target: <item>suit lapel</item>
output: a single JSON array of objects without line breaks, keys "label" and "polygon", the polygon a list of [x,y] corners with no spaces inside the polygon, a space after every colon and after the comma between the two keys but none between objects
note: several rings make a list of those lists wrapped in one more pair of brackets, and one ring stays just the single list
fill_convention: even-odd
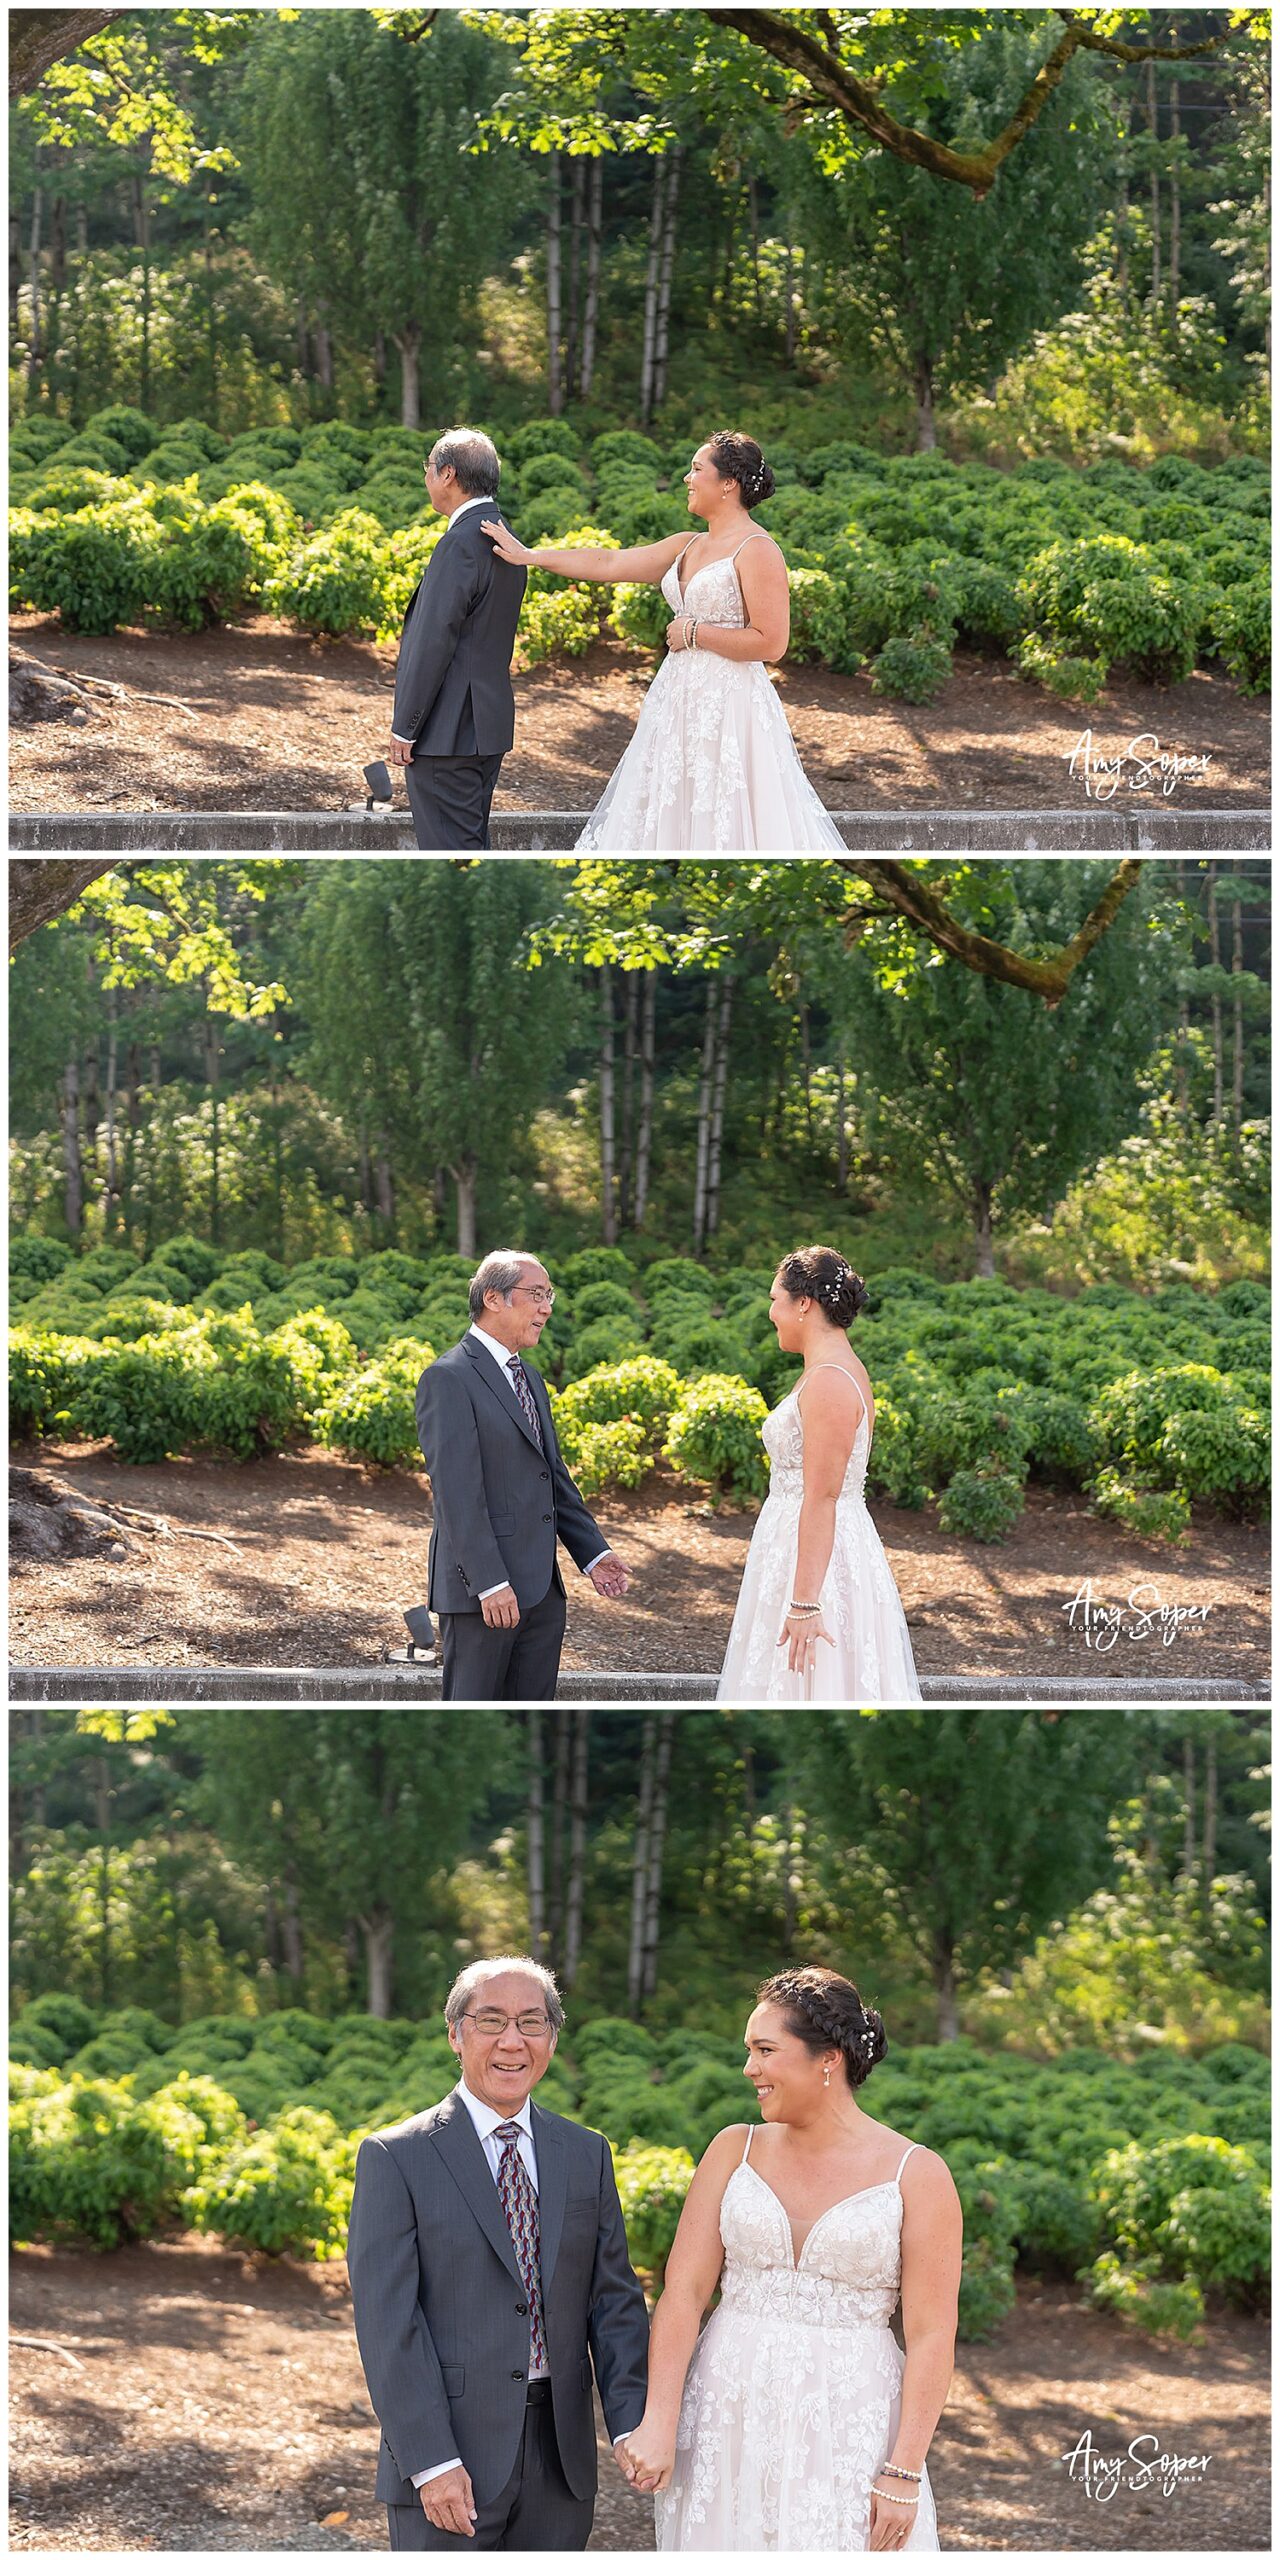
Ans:
[{"label": "suit lapel", "polygon": [[469,1336],[464,1336],[462,1347],[483,1382],[503,1409],[515,1423],[531,1446],[538,1452],[538,1441],[527,1419],[513,1387],[499,1376],[497,1365],[492,1356],[474,1343]]},{"label": "suit lapel", "polygon": [[552,2278],[562,2230],[567,2190],[567,2150],[560,2119],[531,2103],[530,2111],[538,2166],[538,2192],[540,2239],[540,2259],[544,2300]]},{"label": "suit lapel", "polygon": [[434,2137],[436,2148],[485,2234],[517,2284],[523,2283],[503,2208],[478,2133],[465,2105],[456,2095],[437,2113]]}]

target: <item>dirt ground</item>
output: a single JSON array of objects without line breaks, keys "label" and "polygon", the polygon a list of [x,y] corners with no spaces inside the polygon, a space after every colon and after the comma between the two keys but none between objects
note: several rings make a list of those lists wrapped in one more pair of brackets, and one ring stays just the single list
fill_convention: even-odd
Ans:
[{"label": "dirt ground", "polygon": [[[59,722],[13,728],[10,739],[10,802],[15,812],[133,809],[340,810],[363,796],[362,765],[387,751],[395,649],[366,642],[309,639],[264,616],[194,635],[128,629],[100,639],[67,634],[54,619],[26,614],[13,619],[14,639],[44,663],[182,699],[189,711],[143,700],[111,701],[84,727]],[[1075,808],[1086,799],[1067,762],[1085,730],[1098,757],[1124,753],[1133,739],[1155,738],[1160,753],[1211,757],[1206,771],[1183,778],[1164,806],[1257,809],[1269,804],[1269,698],[1246,699],[1221,675],[1200,672],[1170,689],[1116,680],[1091,709],[1059,703],[996,658],[960,652],[941,699],[923,707],[876,697],[865,672],[845,678],[818,666],[789,666],[775,679],[801,760],[828,808]],[[497,809],[590,809],[629,742],[650,676],[649,664],[610,638],[576,661],[552,660],[516,678],[516,745],[503,764],[494,804]]]},{"label": "dirt ground", "polygon": [[[244,2255],[193,2235],[174,2243],[144,2243],[104,2256],[26,2247],[11,2258],[12,2548],[20,2550],[325,2550],[386,2548],[384,2513],[371,2496],[378,2439],[357,2356],[344,2265],[311,2268]],[[1263,2550],[1269,2547],[1267,2323],[1238,2314],[1214,2316],[1199,2347],[1144,2339],[1088,2308],[1070,2283],[1018,2278],[1016,2307],[991,2341],[958,2346],[955,2375],[929,2460],[943,2550]],[[597,2412],[602,2457],[593,2550],[651,2550],[651,2508],[616,2473]],[[1159,2439],[1133,2459],[1210,2457],[1207,2470],[1185,2473],[1171,2493],[1124,2483],[1130,2443],[1139,2434]],[[1063,2461],[1087,2429],[1100,2456],[1123,2457],[1121,2485],[1109,2500],[1089,2495]]]},{"label": "dirt ground", "polygon": [[[38,1444],[13,1450],[16,1462],[169,1526],[152,1533],[123,1518],[124,1561],[95,1557],[13,1566],[10,1588],[10,1658],[25,1666],[344,1667],[376,1662],[385,1643],[404,1643],[401,1608],[424,1597],[431,1502],[422,1476],[376,1470],[310,1450],[238,1464],[180,1457],[156,1466],[126,1467],[102,1444]],[[1185,1549],[1147,1545],[1089,1512],[1079,1497],[1032,1487],[1025,1512],[1004,1544],[983,1547],[942,1531],[934,1505],[913,1513],[879,1500],[872,1509],[905,1609],[920,1673],[1049,1674],[1089,1678],[1266,1677],[1269,1659],[1269,1530],[1197,1512]],[[754,1519],[748,1510],[713,1511],[660,1470],[638,1492],[600,1497],[595,1512],[634,1575],[626,1601],[605,1602],[570,1568],[565,1670],[719,1670]],[[1103,1650],[1063,1613],[1087,1582],[1095,1604],[1126,1602],[1136,1585],[1156,1586],[1135,1608],[1209,1607],[1208,1617],[1182,1625],[1173,1641],[1123,1635]]]}]

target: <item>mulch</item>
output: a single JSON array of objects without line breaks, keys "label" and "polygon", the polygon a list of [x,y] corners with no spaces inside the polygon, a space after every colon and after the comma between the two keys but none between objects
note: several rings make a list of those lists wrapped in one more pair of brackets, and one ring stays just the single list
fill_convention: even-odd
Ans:
[{"label": "mulch", "polygon": [[[191,712],[141,700],[108,701],[86,726],[44,722],[10,731],[10,802],[19,813],[129,809],[337,811],[364,797],[362,766],[387,752],[395,649],[365,641],[311,639],[264,615],[192,635],[126,628],[101,639],[67,633],[50,617],[17,615],[11,628],[18,643],[47,664],[185,700]],[[1184,779],[1162,806],[1261,809],[1269,802],[1269,698],[1244,699],[1223,675],[1201,671],[1169,689],[1116,678],[1090,709],[1058,703],[999,659],[961,651],[940,699],[923,707],[876,697],[865,672],[846,678],[819,666],[787,666],[774,677],[804,768],[827,808],[844,810],[1083,807],[1085,786],[1067,768],[1083,732],[1091,733],[1095,757],[1125,754],[1133,740],[1154,739],[1163,754],[1210,755],[1207,771]],[[500,810],[590,809],[631,737],[651,674],[650,663],[608,638],[575,662],[557,658],[516,677],[516,744],[503,766],[493,805]]]},{"label": "mulch", "polygon": [[[169,1525],[153,1535],[122,1519],[123,1561],[94,1556],[12,1566],[9,1613],[11,1660],[25,1666],[358,1667],[378,1660],[383,1644],[403,1644],[402,1607],[424,1598],[431,1501],[422,1475],[376,1469],[308,1450],[237,1463],[181,1456],[155,1466],[127,1467],[102,1444],[36,1444],[14,1449],[15,1460],[103,1504],[126,1506]],[[1266,1679],[1269,1661],[1269,1530],[1196,1510],[1186,1547],[1157,1548],[1089,1512],[1080,1496],[1032,1486],[1024,1513],[1002,1545],[979,1545],[941,1530],[933,1504],[916,1513],[879,1499],[872,1512],[904,1604],[920,1674],[1061,1674],[1065,1677]],[[606,1602],[569,1565],[566,1671],[718,1671],[755,1519],[751,1510],[714,1508],[659,1469],[636,1492],[601,1496],[593,1508],[634,1575],[624,1602]],[[1100,1646],[1064,1613],[1087,1584],[1096,1604],[1155,1589],[1135,1607],[1209,1607],[1207,1618],[1185,1624],[1168,1644],[1158,1631]]]},{"label": "mulch", "polygon": [[[11,2546],[17,2550],[385,2550],[384,2512],[371,2496],[378,2440],[357,2354],[344,2264],[310,2267],[252,2256],[191,2235],[125,2247],[104,2258],[75,2248],[23,2247],[11,2260],[12,2379]],[[954,2378],[929,2460],[943,2550],[1268,2550],[1268,2323],[1231,2311],[1210,2317],[1201,2345],[1146,2339],[1091,2309],[1069,2282],[1017,2277],[1015,2307],[990,2341],[958,2345]],[[1165,2497],[1157,2484],[1090,2498],[1064,2461],[1087,2429],[1101,2455],[1126,2455],[1133,2437],[1156,2437],[1144,2459],[1210,2457]],[[598,2416],[601,2485],[590,2549],[651,2550],[652,2510],[616,2473]]]}]

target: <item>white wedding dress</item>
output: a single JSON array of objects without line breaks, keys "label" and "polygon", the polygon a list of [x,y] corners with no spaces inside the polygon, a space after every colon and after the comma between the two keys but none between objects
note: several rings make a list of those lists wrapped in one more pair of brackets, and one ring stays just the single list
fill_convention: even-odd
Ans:
[{"label": "white wedding dress", "polygon": [[[574,849],[579,852],[783,852],[845,849],[842,837],[803,771],[780,700],[761,661],[740,662],[697,648],[668,653],[646,695],[635,733]],[[661,592],[673,615],[687,609],[705,623],[741,629],[748,620],[734,564],[738,552],[694,570],[683,593],[679,582],[683,552],[661,580]]]},{"label": "white wedding dress", "polygon": [[864,1494],[871,1435],[865,1405],[838,1499],[832,1555],[819,1592],[826,1631],[836,1639],[833,1647],[819,1641],[812,1670],[805,1678],[788,1669],[788,1648],[778,1641],[793,1596],[803,1478],[803,1424],[799,1397],[813,1369],[844,1364],[816,1363],[765,1420],[761,1433],[770,1461],[769,1492],[754,1528],[716,1696],[721,1700],[804,1704],[861,1701],[918,1702],[921,1696],[904,1609]]},{"label": "white wedding dress", "polygon": [[[720,2302],[701,2332],[685,2382],[671,2485],[655,2499],[658,2550],[862,2552],[869,2547],[871,2482],[892,2451],[899,2420],[904,2357],[889,2325],[901,2291],[902,2168],[916,2144],[903,2153],[894,2180],[854,2191],[819,2217],[796,2252],[791,2224],[779,2197],[749,2163],[750,2132],[742,2160],[727,2182],[719,2221],[725,2253]],[[924,2464],[906,2551],[939,2550],[934,2496]],[[894,2489],[913,2496],[917,2483],[898,2481]]]}]

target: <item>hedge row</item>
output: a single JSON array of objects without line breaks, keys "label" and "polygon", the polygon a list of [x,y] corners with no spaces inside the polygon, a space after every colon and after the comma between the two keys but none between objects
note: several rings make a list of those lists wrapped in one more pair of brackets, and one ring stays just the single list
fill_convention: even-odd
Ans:
[{"label": "hedge row", "polygon": [[[1245,693],[1270,682],[1268,487],[1265,463],[1243,456],[1212,470],[1169,456],[1147,469],[1108,460],[1079,471],[1045,458],[1006,472],[933,454],[887,457],[854,442],[770,449],[779,489],[756,517],[781,543],[792,575],[792,657],[818,659],[845,673],[867,666],[878,692],[925,701],[945,682],[956,643],[1006,654],[1024,675],[1071,699],[1094,699],[1112,668],[1166,683],[1215,658]],[[228,444],[197,420],[155,433],[138,411],[100,411],[78,435],[51,419],[22,419],[11,440],[11,591],[15,608],[59,613],[70,628],[102,632],[151,611],[190,627],[261,607],[317,632],[396,634],[408,597],[442,527],[423,499],[420,466],[427,440],[399,427],[362,431],[340,425],[254,430]],[[596,436],[587,454],[566,420],[534,421],[504,443],[502,505],[528,543],[634,545],[691,526],[681,479],[691,455],[626,430]],[[582,653],[606,626],[629,646],[658,650],[669,615],[656,589],[568,584],[538,571],[531,577],[520,630],[523,662]]]},{"label": "hedge row", "polygon": [[[176,2222],[271,2252],[331,2257],[342,2252],[359,2136],[435,2102],[456,2083],[457,2064],[439,2028],[353,2016],[329,2022],[295,2010],[262,2020],[210,2017],[175,2030],[144,2010],[95,2019],[68,1995],[48,1994],[21,2012],[13,2034],[10,2189],[14,2239],[84,2237],[100,2248]],[[1128,2065],[1080,2052],[1048,2065],[983,2053],[966,2041],[891,2056],[876,2076],[876,2098],[887,2119],[945,2156],[966,2214],[961,2334],[988,2335],[1013,2302],[1013,2267],[1075,2276],[1094,2300],[1156,2331],[1194,2329],[1210,2294],[1248,2308],[1263,2308],[1269,2263],[1268,2066],[1261,2054],[1228,2045],[1194,2063],[1157,2054]],[[604,2131],[613,2146],[633,2262],[659,2283],[694,2160],[721,2127],[752,2120],[737,2047],[692,2030],[656,2037],[630,2020],[596,2019],[561,2044],[541,2087],[546,2103]]]},{"label": "hedge row", "polygon": [[[1212,1297],[1177,1284],[1145,1298],[1109,1282],[1070,1300],[997,1281],[942,1283],[902,1267],[878,1275],[859,1333],[878,1408],[867,1482],[906,1508],[937,1498],[944,1527],[987,1542],[1004,1537],[1023,1509],[1027,1481],[1084,1491],[1100,1511],[1149,1536],[1180,1537],[1195,1499],[1237,1516],[1262,1516],[1269,1492],[1269,1298],[1261,1285],[1240,1280]],[[380,1464],[419,1463],[412,1399],[422,1367],[466,1330],[468,1261],[456,1255],[321,1256],[287,1270],[262,1252],[221,1255],[195,1238],[175,1237],[144,1263],[102,1247],[77,1258],[55,1239],[23,1238],[12,1247],[11,1415],[17,1432],[110,1437],[123,1457],[149,1461],[191,1446],[245,1455],[305,1433]],[[592,1248],[557,1266],[557,1311],[539,1350],[567,1460],[587,1495],[640,1483],[660,1457],[684,1476],[740,1501],[760,1496],[768,1483],[759,1425],[798,1374],[768,1323],[769,1271],[746,1269],[724,1278],[691,1261],[660,1259],[640,1272],[618,1248]]]}]

